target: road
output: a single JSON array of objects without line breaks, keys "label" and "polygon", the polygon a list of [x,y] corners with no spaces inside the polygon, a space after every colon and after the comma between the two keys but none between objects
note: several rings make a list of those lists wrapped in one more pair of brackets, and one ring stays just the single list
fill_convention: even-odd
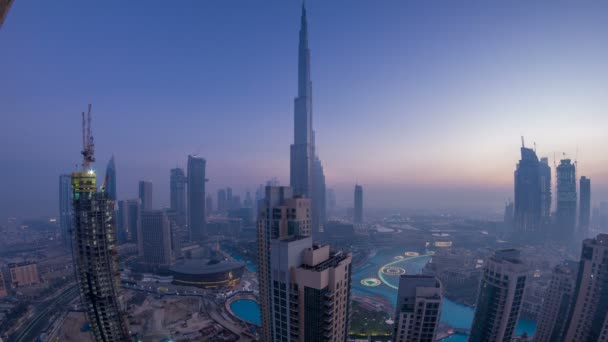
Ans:
[{"label": "road", "polygon": [[8,338],[7,342],[16,342],[33,341],[41,334],[48,324],[49,318],[53,315],[57,313],[57,310],[63,310],[63,307],[72,301],[78,294],[78,289],[77,285],[73,285],[65,290],[59,295],[52,299],[42,304],[37,308],[38,312],[29,321],[27,325],[22,327],[17,333]]}]

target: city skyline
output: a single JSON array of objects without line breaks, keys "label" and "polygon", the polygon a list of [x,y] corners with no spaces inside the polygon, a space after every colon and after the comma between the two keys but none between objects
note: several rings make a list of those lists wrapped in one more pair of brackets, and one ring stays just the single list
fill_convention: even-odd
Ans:
[{"label": "city skyline", "polygon": [[[605,107],[606,71],[597,67],[608,54],[608,50],[600,43],[608,25],[599,3],[582,8],[555,4],[542,16],[528,11],[543,8],[543,4],[527,4],[506,8],[496,5],[441,6],[389,3],[375,7],[370,1],[353,4],[312,2],[307,4],[315,106],[315,128],[328,186],[337,190],[338,203],[347,208],[356,181],[366,187],[366,207],[395,207],[445,209],[463,207],[501,210],[505,199],[513,197],[512,171],[518,159],[519,135],[525,135],[528,147],[537,142],[537,156],[561,159],[564,150],[572,160],[578,156],[577,174],[593,178],[592,207],[607,198],[608,160],[601,154],[604,122],[600,108]],[[32,215],[57,216],[56,176],[74,170],[77,152],[73,131],[78,131],[77,114],[82,105],[73,98],[85,98],[96,106],[95,126],[99,143],[97,170],[101,175],[104,161],[116,155],[118,199],[136,198],[138,181],[144,179],[153,181],[155,207],[169,206],[169,169],[179,166],[185,169],[187,155],[197,153],[208,161],[209,194],[229,185],[240,195],[275,176],[286,186],[289,182],[289,144],[292,140],[293,95],[297,87],[296,68],[299,2],[242,4],[239,8],[214,2],[190,3],[167,10],[155,2],[149,5],[108,3],[86,11],[80,6],[14,4],[0,34],[0,41],[7,49],[0,62],[16,66],[7,72],[6,83],[0,84],[0,102],[5,103],[3,145],[17,147],[2,150],[3,176],[16,180],[6,190],[13,198],[0,197],[4,217],[31,211],[26,192],[16,188],[21,176],[42,192]],[[274,139],[259,139],[259,133],[272,126]],[[116,27],[108,27],[103,17],[113,12]],[[51,126],[38,124],[40,116],[53,118]],[[137,30],[127,30],[134,16],[141,25]],[[159,28],[156,22],[167,13],[167,22]],[[77,20],[60,20],[77,11]],[[86,23],[87,31],[73,29]],[[512,20],[524,23],[514,29]],[[370,32],[360,30],[357,25],[370,28]],[[492,20],[504,15],[505,22]],[[441,56],[451,48],[447,60]],[[262,82],[270,74],[273,82]]]}]

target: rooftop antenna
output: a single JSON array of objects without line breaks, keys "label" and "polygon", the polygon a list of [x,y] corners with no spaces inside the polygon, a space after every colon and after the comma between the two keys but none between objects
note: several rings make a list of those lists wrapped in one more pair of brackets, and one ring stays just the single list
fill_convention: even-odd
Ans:
[{"label": "rooftop antenna", "polygon": [[524,140],[524,136],[521,136],[522,148],[526,147],[525,146]]},{"label": "rooftop antenna", "polygon": [[84,172],[89,172],[91,169],[91,164],[95,161],[94,154],[94,142],[92,132],[91,123],[92,119],[91,112],[91,103],[88,106],[88,111],[86,121],[85,120],[85,114],[86,113],[82,112],[82,128],[83,150],[82,149],[83,161],[82,166]]}]

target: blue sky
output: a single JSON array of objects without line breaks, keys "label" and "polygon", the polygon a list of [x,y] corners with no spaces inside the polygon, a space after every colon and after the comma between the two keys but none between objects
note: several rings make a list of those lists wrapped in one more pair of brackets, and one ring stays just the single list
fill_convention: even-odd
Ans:
[{"label": "blue sky", "polygon": [[[505,199],[512,196],[513,171],[518,158],[521,134],[530,145],[536,141],[539,155],[578,157],[581,174],[591,177],[594,202],[608,198],[607,116],[608,61],[608,2],[363,1],[308,1],[309,41],[312,52],[313,113],[318,147],[330,186],[337,189],[339,202],[349,206],[355,181],[364,184],[369,206],[423,208],[485,208],[499,211]],[[297,41],[300,1],[141,1],[16,1],[0,33],[0,176],[8,181],[0,196],[0,215],[52,215],[56,210],[58,174],[72,171],[80,159],[80,112],[93,102],[97,166],[100,171],[114,153],[118,171],[118,193],[121,198],[136,197],[138,179],[154,181],[156,205],[167,205],[169,168],[185,165],[187,153],[197,153],[208,159],[209,191],[229,185],[242,192],[274,176],[288,183],[289,146],[293,138],[293,99],[296,93]]]}]

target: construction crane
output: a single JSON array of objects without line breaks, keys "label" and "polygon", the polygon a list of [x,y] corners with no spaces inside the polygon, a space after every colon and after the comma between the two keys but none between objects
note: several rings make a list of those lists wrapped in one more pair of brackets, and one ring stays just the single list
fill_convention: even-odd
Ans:
[{"label": "construction crane", "polygon": [[94,143],[91,126],[92,117],[91,116],[91,111],[92,105],[89,103],[87,116],[85,121],[85,112],[82,112],[82,133],[83,151],[82,149],[83,161],[82,166],[84,172],[91,172],[91,164],[95,161],[94,154]]}]

